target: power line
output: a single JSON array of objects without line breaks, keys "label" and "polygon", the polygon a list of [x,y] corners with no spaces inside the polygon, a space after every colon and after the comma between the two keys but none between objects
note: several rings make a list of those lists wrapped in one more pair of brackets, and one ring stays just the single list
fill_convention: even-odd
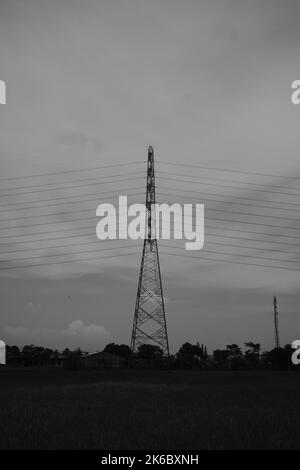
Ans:
[{"label": "power line", "polygon": [[[289,226],[280,226],[272,224],[266,224],[259,222],[253,223],[255,222],[241,221],[240,220],[224,219],[206,216],[206,220],[215,220],[221,222],[238,224],[242,224],[259,226],[275,228],[280,229],[280,228],[292,230],[299,230],[299,227]],[[87,220],[95,220],[96,215],[93,217],[84,217],[77,219],[69,219],[66,221],[61,222],[55,221],[43,222],[31,224],[22,225],[21,227],[5,227],[0,230],[10,230],[19,228],[32,227],[43,225],[55,224],[60,223],[73,222]],[[53,214],[54,216],[59,214]],[[10,219],[13,220],[18,220],[16,219]]]},{"label": "power line", "polygon": [[[245,230],[245,229],[241,230],[230,227],[231,228],[223,227],[213,226],[206,224],[205,223],[205,228],[208,229],[214,229],[222,231],[226,230],[230,232],[236,232],[244,234],[245,233],[253,234],[258,235],[271,236],[280,237],[286,239],[294,239],[298,240],[299,239],[296,235],[290,236],[289,235],[272,233],[272,234],[268,233],[252,231]],[[178,223],[174,221],[174,225],[178,226],[179,227],[183,225],[181,223],[177,224]],[[276,228],[287,228],[280,226],[276,226]],[[216,218],[212,220],[220,220]],[[264,225],[262,224],[255,224],[258,225]],[[244,222],[239,222],[242,223]]]},{"label": "power line", "polygon": [[[0,222],[4,221],[5,222],[9,220],[15,220],[30,219],[33,217],[46,217],[51,215],[54,216],[64,214],[73,214],[84,211],[89,210],[86,208],[82,208],[84,209],[79,209],[75,211],[59,212],[53,212],[49,214],[38,214],[28,215],[21,217],[11,217],[7,218],[3,217],[2,220],[0,217]],[[38,209],[42,207],[57,206],[63,206],[67,204],[83,204],[87,202],[95,201],[95,200],[94,196],[92,199],[82,200],[76,201],[66,202],[55,204],[46,204],[41,206],[25,207],[16,210],[27,210]],[[101,201],[108,200],[112,200],[111,196],[107,197],[105,197],[101,198]],[[135,196],[141,194],[139,193],[130,193],[132,194],[127,194],[127,196]],[[2,212],[7,212],[12,210],[10,209],[6,209],[6,210]],[[114,199],[118,197],[117,195]],[[1,215],[1,210],[0,213]]]},{"label": "power line", "polygon": [[[281,269],[289,271],[295,271],[299,272],[300,270],[294,268],[275,265],[275,266],[263,264],[245,262],[216,258],[211,258],[203,256],[182,255],[177,253],[164,252],[160,250],[160,254],[172,256],[177,256],[186,258],[190,258],[218,262],[236,264],[248,266],[253,266],[269,268],[274,269]],[[61,260],[52,262],[42,263],[37,263],[29,265],[10,266],[6,267],[0,267],[0,270],[21,269],[51,265],[55,264],[74,263],[97,260],[101,259],[110,258],[121,256],[128,256],[136,254],[136,251],[131,253],[120,253],[116,255],[112,255],[99,257],[85,258],[78,260]]]},{"label": "power line", "polygon": [[[216,245],[230,246],[241,249],[251,249],[256,250],[269,251],[281,253],[294,254],[296,254],[289,251],[269,249],[250,246],[252,247],[240,245],[231,245],[227,243],[210,242],[209,244]],[[31,251],[29,248],[25,249],[15,250],[16,251]],[[89,244],[93,243],[97,243],[95,241],[94,242],[80,243],[79,245]],[[41,250],[45,249],[45,247],[39,247],[32,250]],[[270,242],[267,240],[260,240],[260,242],[266,243]],[[284,242],[272,242],[271,240],[271,244],[272,243],[284,244]],[[48,241],[48,239],[41,239],[42,242]],[[50,247],[53,248],[59,248],[60,246],[55,245],[57,246]],[[65,237],[61,237],[62,238],[71,238],[71,236],[67,236]],[[249,240],[253,242],[257,242],[257,240],[253,240],[251,239]],[[32,243],[32,241],[25,241],[25,243]],[[212,234],[213,237],[219,235],[213,234]],[[58,238],[60,237],[58,237],[54,237],[54,240]],[[238,239],[237,237],[232,237],[230,238],[234,238]],[[37,242],[37,240],[33,240],[33,242]],[[14,253],[14,250],[9,251]],[[12,244],[5,244],[6,246]],[[72,245],[70,246],[76,246],[76,244]],[[61,245],[64,246],[69,246],[67,245]],[[224,234],[221,236],[224,237]],[[218,253],[221,254],[225,254],[223,253]],[[82,229],[84,228],[79,228]],[[4,253],[6,252],[1,252]]]},{"label": "power line", "polygon": [[[99,244],[99,240],[92,240],[94,241],[82,242],[77,242],[73,244],[67,243],[59,245],[49,246],[45,247],[25,248],[20,249],[8,250],[1,252],[0,253],[5,255],[9,253],[16,253],[23,252],[42,251],[46,249],[58,249],[68,247],[73,248],[79,246],[92,245]],[[267,248],[248,246],[230,244],[226,243],[214,242],[208,242],[208,245],[215,245],[249,250],[260,251],[264,251],[276,253],[281,254],[300,255],[300,253],[291,252],[291,251]],[[107,242],[114,243],[119,240],[101,240]],[[115,246],[105,249],[124,248],[121,246]],[[59,256],[64,255],[61,253],[53,256]],[[172,247],[170,246],[161,244],[163,246]],[[128,239],[128,242],[133,241],[133,240]],[[41,255],[37,257],[45,257]],[[10,260],[2,260],[5,261],[12,261]],[[289,262],[289,260],[285,260],[284,261]],[[282,262],[283,260],[277,260]],[[27,258],[21,258],[24,259],[29,259]],[[75,254],[71,252],[70,254]],[[236,255],[231,253],[229,254]],[[31,255],[29,258],[31,259]],[[206,249],[203,250],[206,251]]]},{"label": "power line", "polygon": [[214,171],[218,171],[234,173],[250,175],[261,176],[289,179],[295,180],[299,180],[300,178],[295,176],[290,176],[274,174],[270,174],[259,172],[247,171],[224,168],[219,168],[197,165],[184,163],[184,164],[180,163],[176,163],[163,160],[159,160],[155,163],[158,164],[188,167],[209,170]]},{"label": "power line", "polygon": [[[211,208],[209,207],[206,211],[210,211],[226,213],[233,214],[241,215],[249,217],[260,217],[291,221],[298,221],[298,219],[294,218],[280,216],[263,214],[259,214],[245,213],[246,212],[228,210]],[[66,215],[67,214],[79,213],[88,210],[85,208],[81,208],[83,209],[72,210],[60,212],[51,213],[47,214],[36,214],[19,217],[20,216],[8,218],[0,218],[0,222],[3,221],[7,222],[13,220],[13,221],[22,220],[38,217],[38,218],[50,216]],[[105,199],[112,199],[110,198],[102,198]],[[88,202],[90,201],[85,201]]]},{"label": "power line", "polygon": [[[93,201],[96,201],[96,196],[93,197],[88,199],[81,200],[83,199],[75,200],[76,201],[62,202],[53,204],[49,204],[34,206],[28,206],[20,208],[14,209],[0,209],[0,214],[3,212],[9,212],[19,210],[28,210],[37,209],[45,207],[58,206],[63,206],[71,204],[82,204]],[[119,197],[119,195],[115,196],[101,197],[101,201],[115,199]],[[140,191],[139,192],[131,193],[127,194],[128,197],[137,195],[141,195]],[[3,218],[4,219],[0,219],[0,221],[3,220],[11,220],[7,219]],[[54,215],[52,214],[46,214],[49,215]],[[12,218],[11,218],[12,221],[14,219]]]},{"label": "power line", "polygon": [[[289,195],[287,196],[299,197],[299,195],[297,194],[289,193],[280,191],[273,191],[260,189],[256,189],[252,188],[251,191],[260,192],[265,192],[270,194]],[[245,188],[237,186],[230,186],[218,183],[219,184],[201,182],[201,185],[218,187],[222,187],[232,189],[238,189],[245,190]],[[159,179],[166,180],[170,182],[172,181],[177,182],[187,182],[190,184],[200,184],[196,181],[193,181],[181,179],[176,179],[172,178],[172,179],[164,177],[158,176]]]},{"label": "power line", "polygon": [[293,221],[299,221],[299,219],[286,217],[278,216],[274,215],[258,214],[253,214],[237,211],[233,211],[221,209],[209,208],[206,210],[210,211],[227,213],[234,214],[243,215],[249,217],[262,217],[266,218],[266,217],[274,219],[284,220]]},{"label": "power line", "polygon": [[[70,230],[72,231],[82,229],[87,229],[87,227],[72,227],[68,229],[65,229],[67,228],[56,230],[49,230],[41,232],[31,232],[26,234],[12,235],[8,235],[0,236],[0,240],[2,238],[13,238],[22,236],[22,237],[26,236],[37,235],[52,233],[64,232],[66,230]],[[69,222],[75,221],[88,220],[86,219],[90,220],[93,218],[89,218],[85,219],[74,219]],[[96,227],[92,227],[91,228],[94,232],[95,228]],[[67,223],[70,221],[66,221],[64,222],[60,222],[63,223]],[[45,225],[43,224],[38,224],[41,225]],[[13,229],[17,229],[15,228],[10,228]]]},{"label": "power line", "polygon": [[[130,173],[125,173],[110,175],[99,176],[91,178],[92,177],[78,179],[58,181],[53,181],[48,183],[44,183],[36,185],[32,185],[20,186],[9,188],[0,188],[1,191],[21,189],[36,188],[57,185],[81,182],[86,182],[93,181],[101,179],[113,178],[127,176],[144,176],[141,172],[136,173],[128,172]],[[171,176],[182,176],[199,180],[208,180],[225,182],[236,183],[241,183],[245,185],[256,186],[267,188],[269,187],[274,188],[275,184],[271,185],[266,184],[249,182],[238,180],[230,180],[222,178],[211,177],[207,176],[198,176],[186,174],[176,173],[172,173],[160,170],[158,174],[165,174]],[[296,191],[300,191],[300,188],[290,188]]]},{"label": "power line", "polygon": [[[278,205],[279,204],[300,206],[298,203],[288,202],[275,201],[273,202],[269,200],[250,198],[243,197],[239,196],[239,199],[247,200],[252,201],[256,201],[266,202]],[[204,197],[211,196],[221,196],[217,193],[205,193],[198,191],[188,189],[189,194],[190,193],[203,195]],[[62,197],[41,200],[40,202],[45,202],[54,200],[58,200],[74,198],[74,196],[66,196]],[[82,196],[86,196],[102,194],[106,194],[116,192],[113,190],[105,191],[94,193],[83,194]],[[182,193],[188,191],[183,188],[174,188],[164,187],[164,189],[175,191]],[[18,205],[21,203],[15,203],[9,202],[11,203],[0,204],[0,207],[5,207],[13,205]],[[5,196],[11,196],[27,194],[32,193],[24,192],[19,192],[21,193],[2,195]],[[214,200],[217,202],[228,203],[227,201]],[[193,197],[185,194],[181,197]],[[272,206],[262,206],[260,207],[273,208]],[[133,189],[145,189],[140,187],[138,188],[130,188]],[[288,210],[292,210],[294,209],[284,208],[282,209]],[[169,196],[170,194],[165,193],[161,193]],[[281,208],[275,207],[273,209],[279,209]],[[56,188],[60,190],[64,188]],[[178,196],[177,193],[173,195]],[[84,187],[83,185],[78,187]],[[238,202],[242,205],[243,203]]]},{"label": "power line", "polygon": [[[234,211],[223,209],[218,209],[210,207],[206,207],[206,211],[214,211],[228,213],[232,214],[236,214],[253,217],[266,217],[284,220],[293,221],[297,221],[300,219],[293,217],[295,218],[272,215],[262,214],[255,214],[246,212]],[[202,202],[205,204],[205,201]],[[166,193],[162,193],[160,194],[164,194]],[[277,208],[273,208],[271,209],[275,209]],[[235,203],[238,204],[240,203]]]},{"label": "power line", "polygon": [[[213,177],[205,176],[207,175],[201,176],[190,175],[178,173],[173,173],[165,171],[160,170],[157,175],[164,174],[172,176],[176,176],[192,178],[199,180],[203,180],[203,179],[207,180],[218,181],[234,183],[241,183],[245,185],[256,186],[258,186],[266,188],[270,187],[273,188],[278,186],[275,183],[271,185],[270,184],[249,182],[238,180],[230,180],[222,178]],[[289,189],[292,189],[296,191],[300,191],[300,188],[295,188],[293,187]]]},{"label": "power line", "polygon": [[295,230],[299,230],[299,227],[284,226],[280,226],[271,224],[265,224],[258,222],[255,223],[251,222],[244,221],[240,221],[229,219],[223,219],[210,217],[206,217],[206,219],[210,220],[214,220],[222,222],[231,223],[235,223],[251,225],[260,226],[271,227],[279,229],[281,228],[284,229]]},{"label": "power line", "polygon": [[[279,234],[272,234],[260,232],[236,229],[232,228],[222,227],[222,228],[214,226],[208,225],[206,223],[205,228],[211,229],[218,230],[222,231],[221,235],[207,233],[207,235],[218,237],[231,238],[239,240],[246,240],[256,242],[282,244],[290,246],[300,246],[300,244],[296,243],[288,242],[276,241],[256,239],[244,238],[234,236],[226,235],[222,232],[225,230],[231,232],[237,232],[242,234],[247,233],[256,235],[271,236],[290,239],[294,239],[298,240],[298,236],[291,236]],[[175,221],[173,226],[182,226],[182,224],[178,225]]]},{"label": "power line", "polygon": [[119,180],[110,181],[102,182],[97,182],[89,183],[89,185],[88,186],[84,185],[74,185],[62,188],[52,188],[54,189],[44,188],[39,190],[27,191],[20,192],[16,193],[2,194],[0,196],[3,197],[7,197],[19,195],[30,194],[43,192],[48,191],[53,191],[53,190],[57,191],[61,191],[70,189],[75,188],[81,188],[98,185],[101,184],[109,184],[133,180],[140,179],[140,177],[129,177],[131,178],[126,178]]},{"label": "power line", "polygon": [[[119,241],[118,239],[114,240],[109,239],[105,240],[101,240],[97,239],[92,241],[86,242],[77,242],[73,244],[66,243],[61,245],[57,245],[44,247],[26,248],[10,250],[0,251],[0,255],[3,254],[11,253],[24,252],[39,251],[47,249],[53,249],[65,247],[74,247],[84,245],[97,244],[105,242],[106,243],[110,242],[111,243],[115,244],[115,242]],[[72,237],[70,236],[68,237],[63,237],[61,238],[66,238],[68,239]],[[134,240],[128,239],[127,242],[130,242]],[[120,248],[117,246],[115,246],[110,249],[116,248]],[[47,240],[42,240],[45,241],[49,241]]]},{"label": "power line", "polygon": [[[26,175],[21,175],[9,177],[1,177],[0,181],[4,181],[24,179],[31,178],[49,176],[65,174],[77,173],[81,173],[87,171],[94,171],[102,169],[118,167],[140,164],[144,165],[145,161],[135,160],[137,161],[132,161],[123,163],[119,162],[119,163],[103,165],[94,167],[87,168],[83,168],[68,170],[62,170],[54,172],[48,172],[36,174]],[[240,174],[271,177],[287,179],[298,180],[300,179],[299,177],[274,174],[269,174],[261,172],[246,171],[233,169],[223,168],[219,168],[207,166],[191,164],[183,163],[177,163],[164,160],[156,160],[156,165],[167,165],[188,167],[192,168],[196,168],[213,171],[235,173]]]},{"label": "power line", "polygon": [[[71,204],[84,203],[96,200],[96,196],[100,194],[105,194],[117,192],[117,195],[113,195],[108,197],[101,197],[101,200],[105,200],[113,198],[118,198],[122,189],[118,191],[108,191],[84,194],[83,196],[93,196],[95,197],[84,199],[80,199],[69,201],[71,202],[62,201],[58,203],[51,204],[47,204],[33,205],[23,207],[11,208],[12,205],[19,205],[22,203],[9,203],[2,205],[0,203],[0,212],[7,212],[19,210],[28,210],[54,206],[62,206]],[[205,201],[209,201],[216,202],[223,204],[239,205],[259,208],[261,209],[266,208],[274,210],[297,212],[300,212],[300,209],[295,209],[276,207],[261,205],[249,204],[240,202],[224,201],[216,199],[207,199],[206,196],[203,202],[205,205]],[[73,199],[80,196],[65,196],[67,197],[49,199],[38,201],[36,202],[45,202],[54,200]],[[161,192],[159,193],[164,196],[174,197],[178,197],[178,194],[172,194]],[[140,190],[139,192],[127,193],[128,197],[136,195],[141,195]],[[180,197],[185,198],[191,199],[195,201],[194,197],[186,195],[180,195]],[[131,188],[128,190],[137,189],[141,190],[145,188],[139,187],[141,188]],[[1,209],[1,206],[8,206],[9,208],[5,209]],[[28,201],[27,204],[31,202],[32,201]],[[178,190],[174,188],[176,191]]]},{"label": "power line", "polygon": [[[270,234],[262,232],[252,231],[247,230],[243,229],[243,230],[235,228],[229,227],[231,228],[224,227],[220,228],[215,226],[214,225],[210,226],[206,224],[206,227],[210,229],[214,229],[218,230],[242,233],[242,234],[246,233],[258,235],[269,236],[273,236],[280,237],[286,239],[297,239],[297,236],[293,236],[284,234],[285,235],[279,234],[273,234],[275,233]],[[87,229],[86,227],[70,227],[72,228],[67,228],[56,230],[49,230],[42,232],[32,232],[25,234],[14,235],[10,234],[2,236],[0,238],[7,238],[11,239],[12,238],[28,236],[32,236],[51,233],[59,233],[67,231],[66,230],[71,231]],[[89,220],[95,220],[95,217],[89,217],[87,218],[73,219],[59,223],[68,223],[76,221]],[[10,228],[6,228],[6,230],[15,230],[20,227],[12,227]],[[37,225],[45,225],[43,224],[34,224]],[[94,227],[90,228],[94,231]],[[219,220],[218,218],[213,220]],[[57,223],[56,221],[51,223]],[[261,223],[257,225],[262,225]]]},{"label": "power line", "polygon": [[201,256],[182,255],[177,253],[172,253],[164,252],[160,250],[160,254],[165,255],[181,257],[188,258],[217,262],[243,265],[248,266],[252,266],[268,268],[274,269],[278,269],[290,271],[294,271],[299,272],[300,270],[294,268],[277,266],[277,265],[273,266],[264,264],[252,263],[235,261],[231,260],[226,260],[218,258],[215,259],[213,258]]},{"label": "power line", "polygon": [[[300,252],[295,252],[291,251],[272,248],[258,247],[232,244],[228,243],[224,243],[211,241],[206,241],[205,244],[210,245],[208,246],[214,245],[237,248],[238,249],[242,249],[258,251],[263,251],[272,252],[280,254],[287,254],[295,256],[296,255],[300,255]],[[205,245],[202,251],[206,251]],[[235,255],[232,253],[228,253],[233,255]],[[185,241],[184,239],[180,241]],[[207,240],[207,235],[206,238]],[[173,240],[176,241],[178,240]],[[289,261],[288,259],[287,262]]]},{"label": "power line", "polygon": [[[257,226],[270,227],[280,229],[299,230],[299,227],[283,226],[270,224],[266,224],[259,222],[251,222],[239,220],[225,219],[218,218],[206,216],[206,220],[214,220],[219,222],[232,223],[237,224],[235,223],[244,224]],[[191,219],[195,220],[195,215],[193,215]],[[292,238],[297,238],[297,236],[293,236]],[[249,214],[245,214],[245,216],[251,215]],[[222,230],[226,229],[222,226]],[[230,228],[230,230],[236,230],[231,228]],[[219,227],[215,227],[219,229],[221,228]],[[288,237],[285,234],[284,237]],[[296,220],[298,219],[294,219],[292,220]],[[8,229],[10,228],[6,228],[4,229]],[[255,233],[257,232],[252,232]]]},{"label": "power line", "polygon": [[[50,258],[60,256],[76,255],[78,254],[94,252],[98,253],[99,250],[91,249],[93,250],[82,250],[78,252],[71,252],[55,254],[31,256],[23,258],[11,259],[0,260],[1,263],[6,262],[15,262],[34,259],[39,258]],[[126,245],[122,245],[124,246],[119,246],[103,248],[102,247],[100,251],[104,251],[111,250],[127,248],[133,248],[140,247],[140,245],[133,245],[129,247]],[[99,245],[100,241],[98,241]]]},{"label": "power line", "polygon": [[[84,236],[94,236],[94,228],[93,232],[85,227],[76,227],[72,229],[66,229],[67,231],[74,230],[88,230],[88,233],[78,234],[74,234],[55,237],[35,239],[31,240],[23,240],[14,242],[4,243],[0,243],[0,246],[5,246],[18,245],[26,243],[49,242],[47,241],[58,240],[63,239],[76,238]],[[243,237],[243,238],[231,235],[220,234],[210,233],[206,233],[206,237],[208,236],[224,238],[235,239],[241,241],[249,241],[257,243],[263,243],[284,245],[293,247],[294,246],[300,247],[300,244],[291,242],[277,241],[248,238]],[[269,236],[265,234],[259,232],[258,234]],[[65,230],[60,230],[57,232],[65,232]],[[256,234],[256,232],[245,232],[250,233]],[[46,234],[49,232],[42,232],[42,233]],[[35,233],[34,235],[39,235],[39,233]],[[216,227],[211,227],[216,230]],[[295,238],[294,236],[290,238]]]},{"label": "power line", "polygon": [[[7,227],[0,229],[3,230],[11,230],[21,228],[30,227],[34,227],[42,225],[61,224],[74,222],[81,221],[92,220],[96,220],[96,215],[93,217],[84,217],[76,219],[71,219],[63,221],[56,221],[44,222],[32,224],[23,225],[20,227]],[[3,238],[1,235],[0,238]]]},{"label": "power line", "polygon": [[[295,246],[300,247],[300,242],[299,244],[295,243],[278,241],[265,240],[257,239],[245,238],[244,236],[243,238],[234,236],[226,235],[225,235],[222,233],[221,235],[217,234],[207,234],[214,237],[227,238],[235,239],[237,240],[244,241],[244,240],[248,241],[272,244],[277,244],[291,246]],[[249,232],[252,233],[256,233],[254,232]]]},{"label": "power line", "polygon": [[[1,191],[13,190],[18,189],[26,189],[37,188],[41,187],[57,185],[79,182],[86,182],[95,181],[95,180],[119,177],[128,176],[138,176],[142,177],[144,173],[138,172],[140,173],[125,173],[121,174],[113,175],[100,176],[91,178],[92,177],[82,179],[68,180],[45,183],[37,185],[33,185],[21,186],[9,188],[0,188]],[[66,186],[67,190],[68,186]],[[53,188],[56,189],[58,188]]]},{"label": "power line", "polygon": [[[258,235],[270,236],[274,236],[283,238],[288,239],[298,239],[298,237],[284,234],[285,235],[279,234],[273,234],[275,233],[270,234],[262,232],[251,231],[247,230],[243,230],[230,227],[230,228],[225,227],[219,228],[221,227],[211,226],[207,226],[206,224],[206,227],[219,230],[224,230],[241,233],[246,233]],[[276,226],[277,228],[279,227],[277,226]],[[219,219],[214,219],[217,220]]]},{"label": "power line", "polygon": [[[266,257],[249,255],[245,254],[227,253],[226,252],[216,251],[205,249],[203,249],[203,252],[208,253],[220,255],[231,256],[233,256],[245,258],[253,258],[266,261],[282,262],[286,262],[296,264],[300,264],[300,261],[288,260],[284,260],[274,259]],[[165,244],[160,245],[163,246],[170,248],[176,248],[181,250],[185,248],[176,247],[169,245]]]},{"label": "power line", "polygon": [[[103,194],[116,193],[118,194],[117,198],[120,194],[120,191],[126,191],[135,189],[136,190],[141,190],[145,188],[143,187],[132,188],[134,187],[130,188],[119,188],[118,190],[102,191],[98,191],[94,193],[91,193],[83,194],[80,196],[91,196],[93,195],[98,196],[99,194]],[[68,196],[65,196],[56,198],[44,199],[37,201],[27,201],[22,203],[25,204],[33,202],[44,202],[67,199],[74,199],[74,197],[78,197],[81,195],[76,196],[72,195]],[[0,208],[3,207],[9,207],[13,205],[18,205],[23,204],[19,202],[15,203],[13,203],[9,202],[11,203],[0,204]],[[0,209],[0,211],[7,211],[7,209],[3,210],[4,209]],[[32,206],[35,207],[45,207],[43,206]],[[21,207],[20,209],[27,209],[22,207]],[[130,196],[130,194],[127,195]],[[78,201],[73,201],[76,202]]]},{"label": "power line", "polygon": [[[211,202],[217,202],[217,203],[234,205],[250,207],[255,207],[261,209],[267,208],[268,209],[284,211],[300,212],[300,209],[276,207],[265,205],[251,204],[245,203],[238,201],[237,202],[233,201],[228,201],[217,199],[213,199],[207,198],[205,194],[204,195],[203,203],[206,204],[206,201]],[[173,197],[177,197],[191,199],[195,202],[195,197],[190,196],[186,195],[180,195],[173,193],[173,194],[162,192],[160,190],[159,194],[165,196]],[[173,188],[176,190],[178,189]]]},{"label": "power line", "polygon": [[124,256],[135,255],[136,255],[136,250],[135,252],[129,253],[122,253],[114,255],[109,255],[102,257],[94,256],[91,258],[85,258],[78,260],[64,260],[51,262],[43,263],[38,263],[30,265],[22,266],[23,265],[18,266],[0,267],[0,270],[22,269],[26,269],[28,268],[45,266],[49,265],[71,263],[75,263],[89,261],[94,261],[98,260],[111,258]]},{"label": "power line", "polygon": [[101,169],[117,167],[132,165],[139,164],[144,164],[144,161],[133,161],[125,163],[120,163],[98,166],[96,167],[84,168],[69,170],[63,170],[55,172],[50,172],[38,174],[20,176],[10,177],[1,177],[0,180],[1,181],[20,179],[24,179],[31,178],[47,176],[59,175],[63,174],[76,173],[86,171],[95,171]]},{"label": "power line", "polygon": [[52,233],[63,233],[66,231],[70,231],[85,230],[89,230],[88,234],[69,235],[61,237],[56,237],[40,239],[26,240],[14,242],[6,243],[0,243],[0,246],[7,246],[14,245],[22,243],[32,243],[44,241],[60,239],[78,237],[83,236],[94,235],[95,231],[93,226],[93,232],[89,229],[85,227],[77,227],[73,228],[60,230],[41,232],[36,232],[31,234],[17,235],[1,237],[0,238],[11,238],[27,236],[38,235]]},{"label": "power line", "polygon": [[[224,231],[224,230],[232,232],[237,232],[242,234],[246,233],[258,235],[269,236],[273,236],[288,239],[294,239],[298,240],[298,237],[294,235],[294,236],[285,235],[281,234],[277,234],[271,233],[273,234],[262,232],[251,231],[243,229],[244,230],[237,229],[230,227],[231,228],[224,227],[220,227],[212,225],[209,225],[205,224],[205,227],[211,229]],[[270,241],[264,240],[260,240],[265,242],[274,243],[281,243],[285,244],[287,243],[281,242]],[[282,227],[276,226],[278,228],[284,228],[286,227]],[[293,244],[291,245],[300,246],[297,244]],[[236,237],[232,237],[234,238],[241,239],[237,237]],[[174,222],[174,225],[176,225],[176,222]],[[218,219],[213,219],[216,220],[220,220]],[[257,224],[260,225],[262,224]],[[224,236],[226,235],[221,235]]]},{"label": "power line", "polygon": [[[276,201],[272,202],[271,200],[260,199],[245,197],[239,195],[238,198],[239,199],[258,202],[258,201],[271,203],[274,204],[278,205],[279,204],[283,204],[291,206],[295,206],[299,207],[299,203],[295,202],[290,202],[288,201],[284,202]],[[195,194],[204,195],[204,197],[212,195],[219,196],[221,195],[217,193],[203,193],[203,191],[199,191],[188,189],[171,187],[171,188],[164,186],[164,189],[170,190],[175,191],[173,190],[180,192],[180,193],[188,191],[190,193]]]},{"label": "power line", "polygon": [[236,248],[241,249],[253,250],[256,251],[256,250],[261,251],[267,251],[274,252],[280,254],[289,254],[294,256],[296,255],[300,255],[300,252],[293,252],[286,250],[267,248],[261,247],[245,246],[232,244],[216,242],[208,242],[208,245],[216,245],[227,246]]}]

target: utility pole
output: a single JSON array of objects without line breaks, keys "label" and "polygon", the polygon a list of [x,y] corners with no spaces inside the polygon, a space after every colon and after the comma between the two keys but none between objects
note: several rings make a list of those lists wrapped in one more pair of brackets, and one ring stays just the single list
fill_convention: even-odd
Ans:
[{"label": "utility pole", "polygon": [[274,295],[273,301],[274,311],[274,322],[275,340],[275,348],[280,348],[279,333],[279,323],[277,305],[277,299]]},{"label": "utility pole", "polygon": [[150,145],[148,151],[147,175],[146,198],[146,231],[143,246],[142,257],[139,275],[138,286],[133,325],[131,341],[131,349],[132,353],[136,353],[140,345],[149,344],[153,344],[159,346],[163,351],[164,355],[169,356],[169,347],[163,294],[157,240],[156,237],[154,205],[156,201],[155,196],[154,150]]}]

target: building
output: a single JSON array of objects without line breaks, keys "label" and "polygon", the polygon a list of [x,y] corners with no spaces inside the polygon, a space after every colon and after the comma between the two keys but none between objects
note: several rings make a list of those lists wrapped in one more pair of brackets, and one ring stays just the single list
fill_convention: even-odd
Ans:
[{"label": "building", "polygon": [[126,360],[124,357],[104,351],[97,351],[95,352],[89,353],[85,355],[81,358],[83,366],[87,368],[95,369],[112,368],[122,368],[126,366]]}]

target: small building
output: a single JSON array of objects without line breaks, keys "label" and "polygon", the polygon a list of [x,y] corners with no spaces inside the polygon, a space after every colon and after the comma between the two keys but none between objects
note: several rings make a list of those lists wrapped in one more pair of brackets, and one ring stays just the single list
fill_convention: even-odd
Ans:
[{"label": "small building", "polygon": [[126,360],[124,357],[104,351],[97,351],[95,352],[89,353],[85,355],[81,358],[83,366],[87,368],[95,369],[112,368],[122,368],[126,366]]},{"label": "small building", "polygon": [[50,357],[50,365],[53,367],[63,367],[65,359],[66,358],[65,355],[56,351],[53,351]]}]

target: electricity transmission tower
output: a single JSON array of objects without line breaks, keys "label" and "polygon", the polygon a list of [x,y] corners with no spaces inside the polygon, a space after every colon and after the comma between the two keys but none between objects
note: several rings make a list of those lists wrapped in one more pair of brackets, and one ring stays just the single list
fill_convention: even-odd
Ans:
[{"label": "electricity transmission tower", "polygon": [[134,353],[138,351],[139,346],[146,344],[153,344],[158,346],[163,350],[164,354],[169,357],[169,348],[162,285],[155,225],[155,217],[153,204],[156,203],[155,194],[154,154],[153,149],[150,145],[148,151],[147,177],[146,196],[146,230],[143,248],[139,277],[131,341],[131,351]]},{"label": "electricity transmission tower", "polygon": [[279,348],[280,347],[279,334],[279,323],[278,316],[277,303],[277,299],[274,295],[273,301],[274,311],[274,320],[275,338],[275,348]]}]

